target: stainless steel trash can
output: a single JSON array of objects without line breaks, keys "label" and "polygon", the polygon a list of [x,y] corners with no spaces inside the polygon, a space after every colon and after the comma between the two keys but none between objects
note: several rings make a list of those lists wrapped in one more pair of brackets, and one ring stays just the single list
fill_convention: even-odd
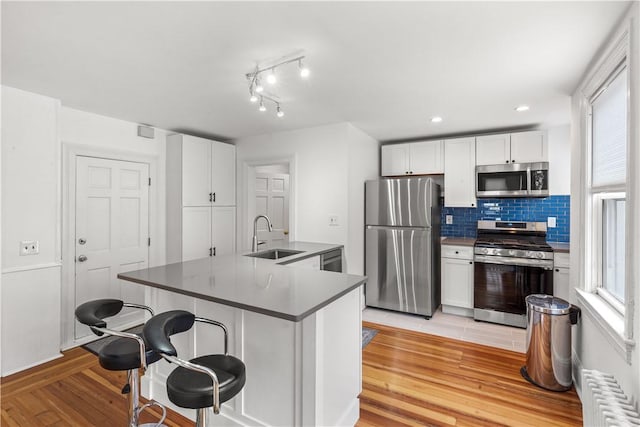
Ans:
[{"label": "stainless steel trash can", "polygon": [[527,339],[526,365],[521,368],[521,375],[533,384],[552,391],[565,391],[571,388],[572,382],[571,355],[571,325],[576,324],[580,312],[579,308],[570,304],[564,300],[550,295],[534,294],[526,297],[527,311]]}]

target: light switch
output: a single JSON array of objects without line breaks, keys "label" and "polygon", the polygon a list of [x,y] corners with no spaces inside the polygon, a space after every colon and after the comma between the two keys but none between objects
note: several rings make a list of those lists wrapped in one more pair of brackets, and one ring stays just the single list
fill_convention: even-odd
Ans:
[{"label": "light switch", "polygon": [[453,224],[453,215],[446,215],[446,224],[449,225]]},{"label": "light switch", "polygon": [[555,228],[556,226],[556,217],[548,217],[547,220],[547,224],[548,228]]}]

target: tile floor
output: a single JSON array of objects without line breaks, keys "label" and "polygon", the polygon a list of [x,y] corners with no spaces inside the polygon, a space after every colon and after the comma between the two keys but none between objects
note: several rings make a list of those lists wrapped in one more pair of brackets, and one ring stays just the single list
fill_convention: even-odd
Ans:
[{"label": "tile floor", "polygon": [[444,313],[439,309],[429,321],[423,317],[368,307],[363,312],[363,320],[375,323],[451,338],[524,353],[526,349],[526,330],[507,326],[475,321],[471,318]]}]

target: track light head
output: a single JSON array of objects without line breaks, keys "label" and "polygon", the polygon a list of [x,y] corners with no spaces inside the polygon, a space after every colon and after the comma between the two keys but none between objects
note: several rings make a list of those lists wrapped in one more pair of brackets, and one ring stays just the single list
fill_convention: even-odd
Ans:
[{"label": "track light head", "polygon": [[258,101],[258,97],[253,93],[251,93],[250,99],[249,97],[250,102],[254,103]]},{"label": "track light head", "polygon": [[278,103],[277,108],[277,114],[276,112],[277,117],[282,118],[284,116],[284,112],[281,109],[280,105]]},{"label": "track light head", "polygon": [[308,67],[304,66],[303,62],[302,64],[302,60],[301,58],[298,62],[300,72],[300,76],[303,78],[305,78],[309,77],[310,73],[310,71]]},{"label": "track light head", "polygon": [[267,82],[272,85],[276,83],[277,81],[277,79],[275,73],[275,68],[276,67],[272,68],[270,73],[268,74],[267,78]]},{"label": "track light head", "polygon": [[254,88],[255,92],[260,93],[262,93],[264,90],[264,88],[261,83],[259,79],[257,77],[255,81],[255,86]]},{"label": "track light head", "polygon": [[266,106],[264,104],[262,97],[260,99],[259,111],[261,112],[265,112],[266,110]]}]

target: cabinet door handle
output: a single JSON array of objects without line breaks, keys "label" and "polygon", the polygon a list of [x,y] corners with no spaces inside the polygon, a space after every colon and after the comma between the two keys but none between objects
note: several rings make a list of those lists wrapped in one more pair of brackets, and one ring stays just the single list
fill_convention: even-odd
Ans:
[{"label": "cabinet door handle", "polygon": [[506,163],[510,163],[510,161],[508,160],[506,160]]},{"label": "cabinet door handle", "polygon": [[556,267],[555,272],[559,272],[559,269],[557,268]]},{"label": "cabinet door handle", "polygon": [[471,261],[469,261],[469,264],[473,264],[473,262]]},{"label": "cabinet door handle", "polygon": [[214,202],[215,204],[216,200],[216,194],[214,191],[212,194],[212,202]]},{"label": "cabinet door handle", "polygon": [[413,171],[409,171],[409,174],[413,174]]},{"label": "cabinet door handle", "polygon": [[216,247],[213,247],[213,256],[216,256]]},{"label": "cabinet door handle", "polygon": [[209,251],[209,255],[210,257],[213,256],[213,248],[210,247]]},{"label": "cabinet door handle", "polygon": [[517,162],[513,159],[513,160],[510,161],[513,163]]},{"label": "cabinet door handle", "polygon": [[459,254],[459,251],[455,251],[456,254]]},{"label": "cabinet door handle", "polygon": [[213,202],[213,193],[209,193],[209,201],[212,202]]}]

